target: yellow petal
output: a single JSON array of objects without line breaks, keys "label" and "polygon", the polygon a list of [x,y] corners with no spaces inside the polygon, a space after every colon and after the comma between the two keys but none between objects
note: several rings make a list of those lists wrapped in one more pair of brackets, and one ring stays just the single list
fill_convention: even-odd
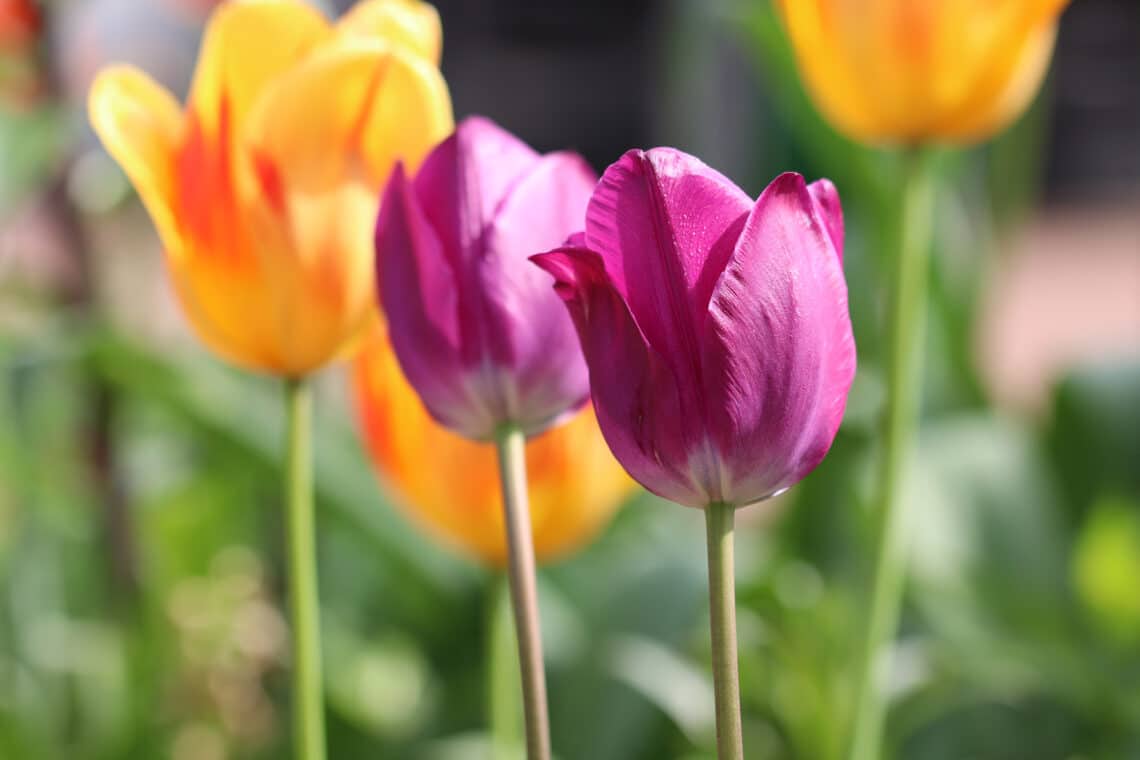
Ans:
[{"label": "yellow petal", "polygon": [[275,297],[273,330],[278,355],[290,374],[302,373],[343,355],[376,323],[372,241],[379,191],[396,159],[415,165],[452,127],[447,89],[437,69],[419,57],[377,40],[339,36],[323,45],[268,86],[246,120],[241,149],[254,181],[241,198],[242,217],[256,243],[265,290]]},{"label": "yellow petal", "polygon": [[823,0],[778,0],[778,7],[790,39],[805,86],[822,115],[838,130],[856,139],[872,139],[882,131],[881,114],[864,91],[864,80],[859,77],[848,51],[851,36],[855,31],[832,4]]},{"label": "yellow petal", "polygon": [[933,3],[910,0],[776,0],[794,49],[805,86],[821,113],[839,131],[862,142],[920,142],[942,139],[963,141],[987,138],[1022,112],[1037,91],[1049,61],[1056,17],[1068,0],[939,0]]},{"label": "yellow petal", "polygon": [[188,255],[169,261],[173,288],[194,332],[203,343],[215,353],[234,364],[247,369],[281,375],[291,375],[266,324],[266,317],[272,314],[273,304],[272,295],[255,276],[238,271],[208,256]]},{"label": "yellow petal", "polygon": [[1014,38],[999,44],[984,70],[973,84],[968,98],[940,120],[934,131],[938,137],[957,142],[967,143],[988,137],[1003,129],[1025,111],[1039,90],[1049,67],[1057,33],[1057,23],[1052,21],[1027,32],[1020,29]]},{"label": "yellow petal", "polygon": [[142,199],[166,247],[174,254],[181,246],[174,208],[174,177],[175,159],[183,128],[183,116],[177,103],[166,90],[141,71],[129,66],[112,66],[100,72],[89,91],[88,108],[91,123],[107,150],[123,168]]},{"label": "yellow petal", "polygon": [[[432,421],[403,375],[386,338],[378,331],[354,364],[354,386],[365,438],[382,480],[394,491],[399,505],[420,525],[435,536],[492,565],[501,566],[506,562],[506,545],[494,446],[467,441]],[[610,454],[589,407],[566,424],[527,442],[526,454],[533,536],[537,558],[548,561],[573,551],[595,537],[636,487]]]},{"label": "yellow petal", "polygon": [[453,131],[454,125],[450,96],[445,82],[437,67],[425,60],[397,50],[393,54],[379,91],[372,102],[361,131],[364,162],[369,176],[378,188],[385,182],[397,162],[402,162],[410,172],[414,172],[430,150]]},{"label": "yellow petal", "polygon": [[416,0],[362,0],[344,15],[338,23],[338,29],[349,34],[382,39],[389,42],[405,46],[417,54],[438,65],[440,59],[442,43],[442,29],[438,13],[432,5]]},{"label": "yellow petal", "polygon": [[360,181],[345,181],[330,189],[317,192],[292,191],[283,196],[281,208],[269,203],[253,203],[245,210],[254,236],[258,239],[262,276],[260,286],[274,301],[269,310],[275,321],[270,325],[282,364],[277,370],[290,375],[302,375],[346,355],[378,323],[379,311],[375,294],[373,235],[378,206],[377,192]]},{"label": "yellow petal", "polygon": [[267,84],[294,65],[332,32],[328,23],[318,11],[299,0],[233,0],[220,5],[209,21],[202,42],[188,106],[197,112],[207,133],[216,134],[224,111],[231,127],[239,130],[247,113]]},{"label": "yellow petal", "polygon": [[282,77],[267,91],[250,118],[246,133],[249,150],[278,168],[285,188],[313,191],[362,174],[377,193],[397,160],[416,167],[428,151],[451,131],[453,122],[448,91],[439,70],[425,60],[378,41],[345,38],[325,46]]}]

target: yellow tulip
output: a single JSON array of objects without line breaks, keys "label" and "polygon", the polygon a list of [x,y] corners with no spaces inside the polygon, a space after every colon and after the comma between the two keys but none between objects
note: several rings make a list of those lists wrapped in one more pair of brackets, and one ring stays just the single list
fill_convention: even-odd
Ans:
[{"label": "yellow tulip", "polygon": [[[476,443],[456,435],[432,420],[402,373],[387,338],[380,329],[356,359],[353,370],[356,401],[365,438],[382,480],[395,492],[397,503],[419,524],[446,543],[456,545],[490,565],[505,566],[507,550],[495,448],[490,444]],[[577,549],[596,535],[635,488],[604,442],[590,406],[569,422],[528,441],[526,453],[533,536],[538,559],[548,561]]]},{"label": "yellow tulip", "polygon": [[776,0],[808,90],[824,117],[843,134],[862,142],[920,143],[934,141],[965,143],[984,139],[1001,130],[1026,109],[1036,93],[1047,70],[1055,40],[1059,16],[1068,0]]},{"label": "yellow tulip", "polygon": [[89,108],[92,126],[135,185],[161,237],[178,296],[197,334],[215,352],[241,366],[283,376],[300,377],[356,348],[378,321],[375,299],[372,235],[380,188],[398,159],[413,168],[453,127],[449,94],[437,66],[442,32],[433,7],[413,0],[371,0],[361,3],[335,25],[300,0],[232,0],[221,5],[208,23],[186,109],[144,73],[128,66],[113,66],[100,72],[90,91]]}]

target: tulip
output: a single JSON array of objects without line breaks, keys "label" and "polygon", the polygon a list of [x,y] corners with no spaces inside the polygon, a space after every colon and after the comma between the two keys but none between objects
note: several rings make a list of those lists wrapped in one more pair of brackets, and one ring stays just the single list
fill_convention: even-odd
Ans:
[{"label": "tulip", "polygon": [[823,459],[838,429],[856,364],[841,262],[843,227],[837,192],[826,179],[807,187],[800,175],[786,174],[776,178],[755,203],[729,180],[685,153],[666,148],[629,152],[606,171],[590,203],[584,232],[557,251],[534,257],[553,276],[577,327],[587,362],[600,426],[618,461],[647,489],[671,501],[698,508],[721,502],[742,506],[773,496],[802,479]]},{"label": "tulip", "polygon": [[[354,395],[365,441],[382,481],[394,491],[396,505],[435,536],[494,567],[503,567],[508,559],[494,447],[463,438],[432,420],[402,373],[386,336],[379,329],[376,336],[367,342],[353,364]],[[605,444],[589,404],[565,424],[528,441],[526,449],[527,468],[535,550],[539,562],[556,560],[581,548],[603,528],[634,487]]]},{"label": "tulip", "polygon": [[580,225],[596,176],[580,157],[567,151],[541,156],[487,119],[472,117],[461,123],[454,134],[432,151],[413,181],[398,166],[387,187],[376,231],[377,265],[381,299],[391,326],[390,339],[402,367],[433,418],[469,439],[490,440],[500,426],[512,423],[531,436],[563,420],[584,404],[589,394],[587,373],[569,318],[549,289],[548,279],[526,261],[527,256],[551,247]]},{"label": "tulip", "polygon": [[912,144],[939,141],[966,143],[984,139],[1003,129],[1029,106],[1044,77],[1054,45],[1059,17],[1068,0],[1003,0],[981,3],[970,0],[889,0],[885,2],[825,0],[776,0],[808,90],[821,112],[839,131],[860,142],[894,142]]},{"label": "tulip", "polygon": [[196,332],[207,345],[234,364],[283,377],[288,421],[284,464],[293,658],[295,753],[300,759],[323,760],[325,755],[312,485],[310,373],[353,350],[378,325],[370,240],[381,186],[398,160],[414,167],[452,124],[448,90],[437,68],[440,32],[436,11],[421,3],[402,0],[371,0],[358,6],[334,26],[300,0],[235,0],[220,4],[207,25],[185,113],[162,87],[133,67],[114,66],[98,74],[88,99],[92,125],[137,188],[165,247],[175,289]]},{"label": "tulip", "polygon": [[630,151],[606,170],[589,203],[583,232],[572,236],[562,248],[533,257],[553,277],[577,328],[589,370],[593,398],[601,429],[616,458],[639,483],[668,500],[706,510],[718,743],[721,758],[742,758],[732,568],[732,526],[734,509],[785,491],[815,468],[827,452],[840,425],[855,367],[855,351],[842,268],[843,224],[837,190],[825,179],[808,186],[798,174],[783,174],[771,183],[755,203],[729,180],[691,156],[669,148]]},{"label": "tulip", "polygon": [[1051,57],[1064,0],[777,0],[777,7],[790,37],[807,90],[824,116],[838,131],[860,142],[904,145],[897,237],[899,247],[892,267],[886,329],[886,396],[882,456],[874,500],[880,505],[874,580],[859,678],[850,760],[878,760],[886,711],[886,689],[881,662],[897,628],[905,577],[906,520],[901,486],[918,426],[929,263],[935,192],[924,149],[933,142],[967,144],[989,138],[1005,128],[1027,108],[1041,85]]},{"label": "tulip", "polygon": [[389,323],[389,339],[402,370],[431,416],[443,426],[469,439],[495,442],[498,456],[511,592],[518,641],[529,760],[547,760],[551,755],[535,582],[535,560],[526,480],[525,439],[569,419],[589,398],[587,371],[570,320],[549,287],[549,280],[527,262],[528,256],[551,247],[581,225],[596,176],[579,156],[563,151],[542,156],[487,119],[475,117],[463,121],[452,136],[435,148],[412,179],[398,165],[385,190],[375,236],[380,298]]},{"label": "tulip", "polygon": [[300,0],[241,0],[222,4],[208,23],[185,113],[162,87],[133,67],[115,65],[101,72],[91,88],[89,106],[93,127],[135,185],[154,222],[166,251],[175,290],[198,336],[218,354],[243,367],[288,377],[302,377],[352,350],[376,325],[371,238],[380,189],[397,160],[415,167],[430,148],[450,131],[452,122],[448,92],[436,66],[440,36],[438,20],[430,6],[398,0],[374,0],[359,5],[334,26]]}]

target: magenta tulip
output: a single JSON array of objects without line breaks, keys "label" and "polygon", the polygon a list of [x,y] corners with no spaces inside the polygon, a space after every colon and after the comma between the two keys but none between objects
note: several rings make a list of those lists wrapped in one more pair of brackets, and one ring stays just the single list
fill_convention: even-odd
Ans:
[{"label": "magenta tulip", "polygon": [[576,325],[589,369],[593,399],[602,431],[619,462],[647,489],[679,504],[702,508],[714,503],[741,506],[784,492],[817,466],[831,446],[842,417],[857,362],[842,269],[843,223],[837,191],[827,179],[808,185],[798,173],[778,176],[755,202],[721,174],[679,150],[630,151],[606,170],[588,205],[584,232],[571,237],[562,247],[533,259],[552,275]]},{"label": "magenta tulip", "polygon": [[394,171],[384,194],[376,231],[377,262],[380,297],[387,316],[392,346],[405,374],[435,420],[466,437],[488,441],[505,424],[531,435],[546,429],[582,406],[588,398],[588,376],[571,320],[550,288],[549,278],[526,260],[529,256],[557,245],[581,225],[597,177],[580,156],[566,151],[540,155],[486,118],[468,118],[428,156],[414,178],[409,180],[400,166]]}]

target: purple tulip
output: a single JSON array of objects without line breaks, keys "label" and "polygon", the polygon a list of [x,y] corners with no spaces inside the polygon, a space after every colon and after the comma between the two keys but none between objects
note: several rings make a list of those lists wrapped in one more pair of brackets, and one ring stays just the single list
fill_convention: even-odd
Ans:
[{"label": "purple tulip", "polygon": [[532,259],[552,275],[576,325],[589,369],[594,404],[602,431],[617,459],[646,489],[673,501],[700,509],[714,502],[742,506],[783,492],[814,469],[829,449],[842,418],[857,362],[842,269],[843,223],[837,191],[827,179],[808,185],[798,173],[778,176],[754,202],[729,180],[695,158],[674,149],[631,150],[606,170],[589,203],[584,232],[572,236],[562,247]]},{"label": "purple tulip", "polygon": [[491,439],[499,427],[513,424],[530,436],[554,425],[583,405],[589,397],[588,374],[570,318],[550,287],[549,278],[526,260],[530,255],[554,247],[580,226],[597,177],[580,156],[565,151],[541,155],[487,119],[475,117],[464,120],[453,135],[434,149],[411,181],[398,165],[385,189],[376,231],[377,264],[380,298],[387,316],[392,346],[406,376],[435,420],[470,439]]}]

